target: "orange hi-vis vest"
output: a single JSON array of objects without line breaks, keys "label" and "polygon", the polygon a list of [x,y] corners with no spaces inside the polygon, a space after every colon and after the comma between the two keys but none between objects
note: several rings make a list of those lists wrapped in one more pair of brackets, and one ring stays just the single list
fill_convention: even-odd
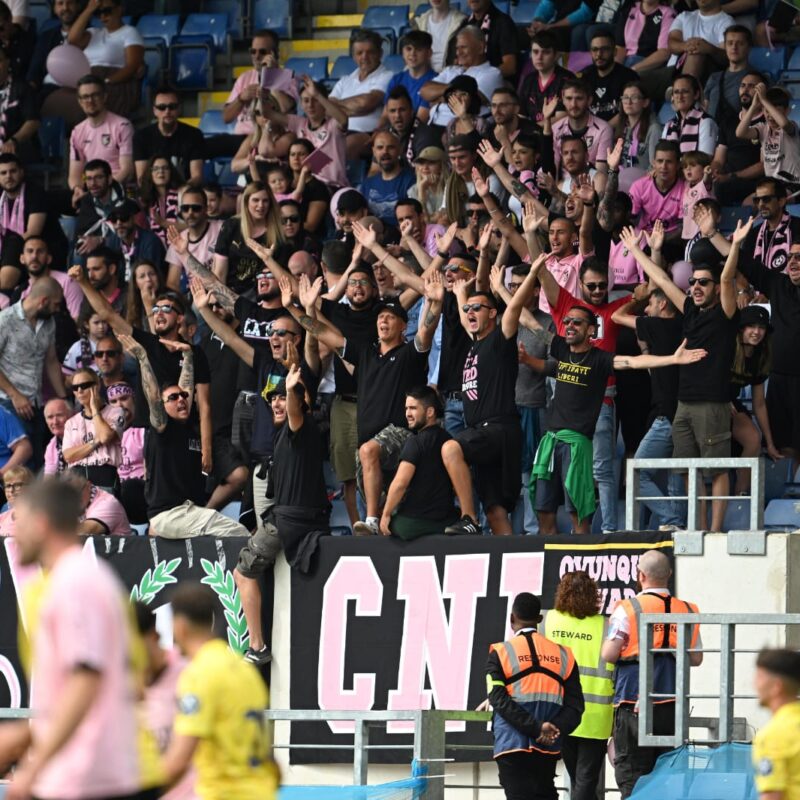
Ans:
[{"label": "orange hi-vis vest", "polygon": [[[638,702],[639,697],[639,658],[640,654],[639,631],[639,619],[642,614],[661,613],[699,613],[696,605],[669,595],[645,591],[620,603],[628,618],[629,638],[621,652],[615,675],[615,691],[614,704]],[[653,691],[657,694],[675,694],[675,660],[673,652],[655,653]],[[654,649],[677,648],[677,625],[654,625]],[[699,636],[699,625],[695,624],[692,628],[690,648],[696,647]],[[669,698],[658,698],[655,703],[672,702]]]},{"label": "orange hi-vis vest", "polygon": [[[551,721],[560,712],[564,698],[564,682],[575,666],[575,659],[569,648],[561,646],[534,632],[525,632],[516,635],[510,640],[490,645],[490,651],[497,653],[505,678],[505,688],[510,697],[538,721]],[[534,750],[550,754],[560,754],[560,737],[551,745],[539,744],[504,720],[499,714],[495,713],[493,719],[494,741],[494,757],[513,752]]]}]

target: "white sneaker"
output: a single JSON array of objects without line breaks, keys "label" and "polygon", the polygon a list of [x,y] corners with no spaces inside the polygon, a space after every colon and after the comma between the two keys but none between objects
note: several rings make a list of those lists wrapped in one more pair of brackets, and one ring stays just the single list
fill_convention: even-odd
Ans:
[{"label": "white sneaker", "polygon": [[368,520],[366,521],[358,521],[353,526],[353,533],[357,536],[362,536],[379,535],[378,523]]}]

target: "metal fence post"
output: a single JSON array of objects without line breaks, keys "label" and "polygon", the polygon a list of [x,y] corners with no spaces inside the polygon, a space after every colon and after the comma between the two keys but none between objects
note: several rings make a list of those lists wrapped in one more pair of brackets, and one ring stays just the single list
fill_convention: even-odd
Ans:
[{"label": "metal fence post", "polygon": [[762,458],[758,457],[753,460],[753,466],[751,472],[750,523],[750,531],[756,531],[763,530],[764,495],[765,489],[765,472],[763,468],[763,463]]},{"label": "metal fence post", "polygon": [[367,720],[355,720],[353,782],[355,786],[363,786],[367,785],[368,779],[368,768],[369,752],[367,748],[369,743],[369,729]]},{"label": "metal fence post", "polygon": [[638,522],[640,514],[639,508],[640,480],[640,470],[634,466],[634,459],[628,459],[626,463],[626,510],[625,531],[635,531],[638,527]]},{"label": "metal fence post", "polygon": [[720,686],[719,733],[717,738],[723,741],[730,741],[733,733],[734,687],[733,681],[734,669],[735,627],[731,624],[721,624],[720,629]]},{"label": "metal fence post", "polygon": [[653,688],[653,627],[646,622],[646,615],[642,615],[640,619],[639,634],[639,661],[640,677],[638,734],[640,743],[646,737],[650,735],[652,730],[653,700],[651,696]]},{"label": "metal fence post", "polygon": [[688,623],[680,621],[677,625],[676,659],[675,704],[676,717],[675,732],[675,745],[679,746],[688,740],[689,726],[689,654],[687,650],[687,633]]},{"label": "metal fence post", "polygon": [[687,516],[687,531],[697,531],[697,492],[698,470],[693,466],[688,466],[687,478],[688,497]]},{"label": "metal fence post", "polygon": [[418,711],[415,718],[415,729],[413,758],[426,767],[429,780],[425,795],[426,800],[444,800],[444,781],[443,776],[445,772],[445,714],[435,711]]}]

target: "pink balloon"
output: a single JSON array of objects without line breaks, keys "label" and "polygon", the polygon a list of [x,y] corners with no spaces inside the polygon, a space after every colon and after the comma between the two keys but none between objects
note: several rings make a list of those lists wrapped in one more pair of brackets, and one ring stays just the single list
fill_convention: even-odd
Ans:
[{"label": "pink balloon", "polygon": [[672,266],[672,280],[678,287],[685,291],[689,289],[688,281],[692,273],[693,267],[693,263],[686,261],[677,261]]},{"label": "pink balloon", "polygon": [[90,64],[82,49],[70,44],[62,44],[50,51],[46,63],[47,71],[54,80],[63,87],[76,88],[79,79],[90,73]]}]

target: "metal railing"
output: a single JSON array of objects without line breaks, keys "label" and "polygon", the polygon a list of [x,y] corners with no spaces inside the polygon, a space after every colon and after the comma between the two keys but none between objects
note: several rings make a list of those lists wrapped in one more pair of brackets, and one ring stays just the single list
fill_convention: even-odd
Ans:
[{"label": "metal railing", "polygon": [[[691,728],[708,728],[712,734],[709,738],[695,741],[711,744],[747,740],[745,718],[734,716],[735,700],[754,700],[756,695],[735,693],[735,655],[741,653],[756,655],[759,649],[736,646],[737,626],[782,626],[800,625],[800,614],[642,614],[639,620],[639,742],[641,746],[678,747],[690,741],[689,732]],[[715,694],[699,694],[690,692],[690,655],[696,652],[720,654],[719,691]],[[661,657],[669,655],[676,659],[675,694],[658,694],[653,691],[654,661],[657,654]],[[665,700],[675,700],[675,719],[674,734],[653,734],[654,703]],[[691,630],[696,623],[702,626],[720,626],[719,648],[690,648]],[[654,648],[654,629],[655,625],[676,625],[676,648]],[[692,700],[709,700],[719,702],[719,717],[689,717]],[[753,670],[752,663],[747,666],[751,675]]]},{"label": "metal railing", "polygon": [[[765,475],[761,458],[676,458],[654,459],[628,459],[626,467],[626,530],[637,530],[639,526],[640,507],[643,500],[666,502],[688,500],[687,519],[687,531],[706,530],[705,521],[698,527],[698,501],[719,499],[734,500],[743,500],[747,497],[729,495],[718,497],[698,493],[698,474],[705,469],[747,469],[751,470],[750,509],[749,529],[754,531],[763,529],[764,493],[764,485]],[[642,471],[673,470],[688,471],[687,494],[678,496],[640,496],[640,473]]]}]

